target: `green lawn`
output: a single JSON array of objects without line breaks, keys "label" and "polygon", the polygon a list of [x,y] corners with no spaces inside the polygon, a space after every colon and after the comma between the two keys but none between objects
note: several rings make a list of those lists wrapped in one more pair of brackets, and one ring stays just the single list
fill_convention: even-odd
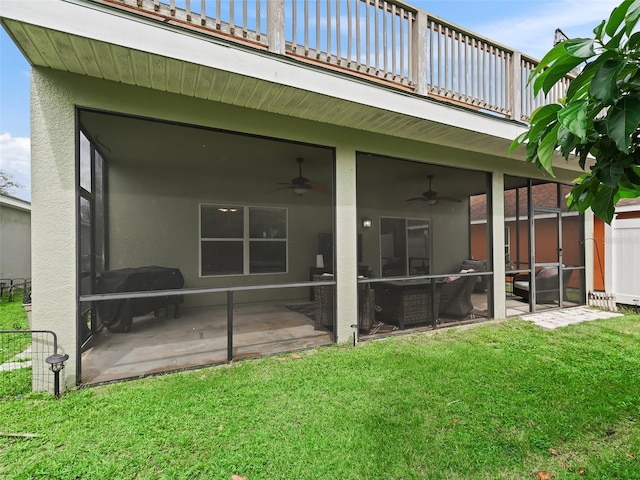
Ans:
[{"label": "green lawn", "polygon": [[640,315],[621,317],[548,331],[517,319],[371,341],[353,346],[336,346],[70,392],[58,400],[44,394],[0,402],[0,432],[37,434],[35,438],[0,436],[0,479],[231,479],[233,475],[253,479],[537,479],[552,473],[556,479],[640,479]]},{"label": "green lawn", "polygon": [[[31,378],[32,368],[22,368],[22,369],[7,371],[0,371],[0,399],[6,397],[12,397],[30,392],[32,383]],[[0,330],[23,330],[28,329],[27,315],[21,302],[21,294],[18,299],[8,303],[5,296],[4,301],[0,301]],[[31,335],[27,334],[4,334],[0,336],[0,364],[9,361],[17,354],[23,351],[31,342]],[[0,432],[2,429],[2,423],[0,423]]]}]

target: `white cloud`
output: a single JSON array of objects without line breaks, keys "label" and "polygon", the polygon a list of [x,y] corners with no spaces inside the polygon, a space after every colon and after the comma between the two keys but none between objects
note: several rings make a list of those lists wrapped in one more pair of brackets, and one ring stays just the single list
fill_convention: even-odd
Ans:
[{"label": "white cloud", "polygon": [[[484,36],[539,59],[553,46],[553,37],[555,30],[559,27],[568,37],[593,37],[592,30],[603,20],[608,18],[612,10],[619,4],[619,0],[560,0],[558,1],[537,3],[534,10],[524,14],[521,10],[510,17],[507,12],[504,17],[494,22],[474,25],[470,28]],[[508,2],[505,2],[505,10],[508,10]]]},{"label": "white cloud", "polygon": [[16,189],[11,193],[15,196],[26,200],[30,200],[31,194],[31,182],[30,139],[27,137],[13,137],[10,132],[5,132],[0,135],[0,169],[12,175],[14,181],[22,185],[24,188]]}]

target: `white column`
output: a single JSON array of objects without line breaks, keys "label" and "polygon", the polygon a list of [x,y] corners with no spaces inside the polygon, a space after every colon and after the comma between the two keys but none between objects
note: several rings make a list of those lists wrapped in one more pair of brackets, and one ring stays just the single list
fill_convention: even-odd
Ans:
[{"label": "white column", "polygon": [[504,226],[504,176],[501,171],[492,173],[492,208],[489,213],[493,220],[492,224],[493,252],[493,272],[494,270],[493,284],[494,318],[506,318],[505,261],[504,249],[505,247]]},{"label": "white column", "polygon": [[[61,87],[48,73],[47,69],[33,68],[31,74],[31,153],[32,203],[32,329],[52,330],[58,335],[58,353],[67,353],[70,357],[60,375],[61,390],[75,385],[77,356],[76,325],[76,193],[75,162],[76,154],[74,101],[68,90]],[[44,358],[33,356],[33,362],[44,362]],[[53,388],[53,375],[51,373],[49,389]]]},{"label": "white column", "polygon": [[335,330],[336,342],[342,343],[353,340],[354,330],[350,325],[357,324],[358,311],[357,292],[357,220],[356,197],[356,153],[352,148],[337,147],[336,152],[336,209],[335,252],[336,256],[335,277],[337,282],[336,289],[336,325]]}]

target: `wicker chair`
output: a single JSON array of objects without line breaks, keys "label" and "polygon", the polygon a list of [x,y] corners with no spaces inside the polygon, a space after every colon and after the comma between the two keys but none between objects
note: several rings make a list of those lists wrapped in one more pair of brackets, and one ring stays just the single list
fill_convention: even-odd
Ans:
[{"label": "wicker chair", "polygon": [[[540,274],[544,269],[538,272],[536,276],[536,302],[543,304],[552,304],[559,301],[559,278],[557,274],[557,268],[554,275],[544,277]],[[514,279],[514,287],[513,291],[514,295],[522,297],[525,302],[529,302],[530,292],[529,293],[530,283],[530,276],[526,274],[519,274]],[[566,295],[567,287],[573,270],[564,269],[562,273],[563,289],[563,298],[566,299]]]},{"label": "wicker chair", "polygon": [[[322,285],[314,287],[314,297],[316,304],[317,314],[315,320],[315,325],[332,329],[334,322],[334,297],[333,293],[334,289],[334,285]],[[333,275],[313,275],[313,281],[322,281],[333,280]]]},{"label": "wicker chair", "polygon": [[[332,285],[314,286],[315,291],[314,295],[317,307],[318,315],[316,315],[316,325],[332,329],[334,322],[334,292],[335,286]],[[358,326],[359,330],[367,332],[372,328],[375,317],[375,295],[374,290],[370,288],[369,284],[358,284]],[[313,281],[322,281],[333,280],[333,275],[313,275]]]},{"label": "wicker chair", "polygon": [[442,321],[448,321],[445,319],[443,320],[442,317],[452,317],[456,319],[465,318],[473,311],[473,304],[471,301],[471,295],[476,285],[478,275],[470,275],[468,276],[461,276],[455,280],[443,282],[441,292],[439,308],[439,313]]}]

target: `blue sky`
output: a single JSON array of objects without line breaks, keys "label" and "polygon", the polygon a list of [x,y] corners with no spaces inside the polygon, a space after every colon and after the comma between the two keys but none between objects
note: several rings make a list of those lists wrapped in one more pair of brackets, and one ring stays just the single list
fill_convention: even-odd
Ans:
[{"label": "blue sky", "polygon": [[[446,20],[539,59],[552,47],[554,31],[560,27],[568,37],[590,37],[595,26],[608,16],[612,9],[619,4],[619,0],[405,0],[405,2]],[[29,76],[30,66],[4,30],[0,28],[0,170],[8,172],[25,187],[12,192],[15,196],[27,200],[31,197],[30,177]]]}]

